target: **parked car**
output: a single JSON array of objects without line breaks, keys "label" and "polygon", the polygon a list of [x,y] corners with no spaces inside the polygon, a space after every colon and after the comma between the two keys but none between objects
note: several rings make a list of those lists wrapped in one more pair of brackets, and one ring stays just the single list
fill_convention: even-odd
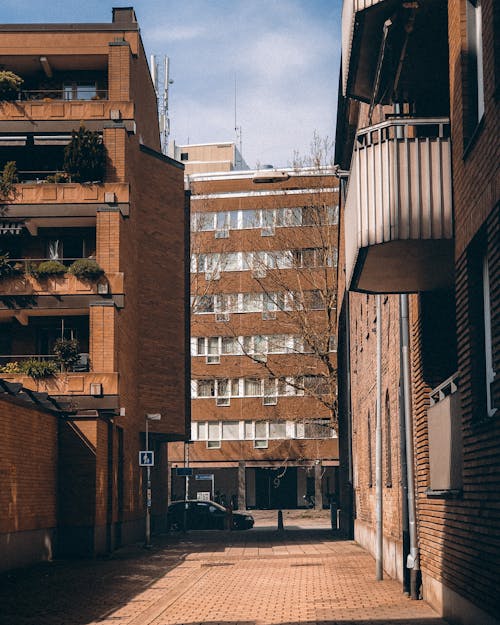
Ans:
[{"label": "parked car", "polygon": [[216,529],[222,530],[228,528],[229,524],[229,518],[232,518],[232,530],[239,530],[251,529],[254,524],[254,518],[250,515],[232,512],[223,506],[213,501],[187,500],[189,501],[176,501],[171,503],[168,508],[167,518],[168,528],[174,531],[182,530],[184,523],[184,516],[186,519],[187,529],[195,530]]}]

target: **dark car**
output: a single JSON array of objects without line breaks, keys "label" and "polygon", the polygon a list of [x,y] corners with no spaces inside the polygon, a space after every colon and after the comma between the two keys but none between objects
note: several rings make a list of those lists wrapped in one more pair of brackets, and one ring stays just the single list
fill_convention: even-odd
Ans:
[{"label": "dark car", "polygon": [[189,500],[187,501],[178,501],[172,502],[168,508],[167,522],[170,530],[178,531],[183,529],[184,525],[184,519],[186,518],[186,529],[191,530],[196,530],[217,529],[221,530],[229,528],[229,519],[232,518],[232,530],[239,530],[251,529],[254,524],[254,518],[250,515],[232,512],[214,501]]}]

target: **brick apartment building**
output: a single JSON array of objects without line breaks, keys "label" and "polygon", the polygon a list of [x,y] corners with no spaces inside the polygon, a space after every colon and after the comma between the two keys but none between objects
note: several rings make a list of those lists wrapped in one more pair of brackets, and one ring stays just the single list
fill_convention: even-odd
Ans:
[{"label": "brick apartment building", "polygon": [[499,72],[498,35],[499,11],[492,0],[425,1],[417,3],[345,0],[343,8],[343,52],[336,139],[336,162],[347,171],[341,199],[339,261],[339,418],[343,527],[376,556],[377,568],[403,581],[403,587],[416,597],[420,594],[453,624],[498,624],[499,535],[500,397],[498,384],[500,364],[500,243],[498,102]]},{"label": "brick apartment building", "polygon": [[[156,98],[134,11],[130,8],[115,8],[112,23],[0,25],[0,67],[24,80],[13,95],[2,92],[0,107],[0,171],[7,171],[6,163],[15,162],[18,182],[4,189],[0,215],[0,247],[3,257],[0,297],[0,376],[13,396],[18,394],[22,385],[32,397],[53,400],[59,407],[59,423],[49,437],[57,452],[57,512],[48,525],[34,513],[37,481],[17,499],[16,480],[23,468],[9,463],[13,448],[1,450],[2,475],[11,481],[10,490],[2,488],[0,544],[6,559],[29,543],[33,559],[44,556],[49,535],[51,550],[67,553],[100,553],[144,536],[146,503],[145,470],[138,464],[138,451],[144,449],[146,414],[161,413],[161,420],[149,423],[149,448],[157,453],[152,471],[153,525],[164,523],[167,498],[167,441],[185,439],[189,424],[186,372],[189,362],[186,341],[189,311],[185,295],[189,277],[187,262],[188,220],[185,216],[183,165],[161,154]],[[65,147],[82,124],[92,135],[94,143],[105,145],[105,170],[101,177],[62,173]],[[51,365],[58,342],[78,352],[77,359],[62,366]],[[11,432],[19,419],[5,403],[0,404],[1,425]],[[96,262],[102,271],[89,277],[75,272],[74,261],[93,266]],[[39,438],[39,463],[43,470],[47,431]],[[14,444],[16,435],[1,439],[2,448]],[[30,434],[17,430],[18,448]]]},{"label": "brick apartment building", "polygon": [[[336,262],[337,258],[338,182],[331,169],[318,170],[298,169],[196,173],[186,176],[191,208],[191,293],[192,441],[186,449],[180,444],[170,444],[169,460],[172,471],[172,493],[178,497],[185,496],[184,478],[177,476],[176,467],[184,467],[185,453],[195,474],[188,484],[190,498],[201,491],[240,508],[291,508],[326,505],[337,493],[338,453],[336,431]],[[191,152],[191,146],[183,146],[187,166],[193,157],[197,166],[212,167],[212,151]]]}]

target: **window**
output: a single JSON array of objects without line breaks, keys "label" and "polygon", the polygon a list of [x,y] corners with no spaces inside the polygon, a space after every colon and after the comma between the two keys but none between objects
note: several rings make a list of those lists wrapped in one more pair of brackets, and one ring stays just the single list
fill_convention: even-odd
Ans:
[{"label": "window", "polygon": [[261,396],[261,380],[254,378],[244,378],[244,396]]},{"label": "window", "polygon": [[239,421],[222,421],[222,440],[239,440]]},{"label": "window", "polygon": [[269,422],[269,439],[282,439],[286,438],[286,422]]},{"label": "window", "polygon": [[180,154],[180,160],[183,161],[187,161],[189,158],[189,156],[187,152],[184,152]]},{"label": "window", "polygon": [[217,420],[217,422],[208,422],[208,433],[207,448],[220,448],[221,442],[220,424]]},{"label": "window", "polygon": [[489,266],[488,257],[486,254],[483,259],[483,299],[484,321],[484,338],[485,360],[486,403],[487,414],[490,417],[496,413],[497,409],[494,404],[492,387],[496,374],[494,369],[493,350],[492,332],[491,327],[491,310],[490,287]]},{"label": "window", "polygon": [[72,82],[70,83],[64,83],[63,87],[64,95],[64,100],[91,100],[97,97],[97,90],[95,82]]},{"label": "window", "polygon": [[197,340],[197,355],[205,355],[206,353],[206,342],[204,337],[198,337]]},{"label": "window", "polygon": [[255,433],[254,448],[268,448],[268,423],[265,421],[256,421],[255,424]]},{"label": "window", "polygon": [[220,362],[219,339],[218,337],[209,337],[207,343],[207,355],[206,360],[208,364],[216,364]]},{"label": "window", "polygon": [[468,59],[467,75],[468,79],[467,84],[469,97],[468,118],[466,126],[468,130],[466,140],[470,140],[478,123],[481,119],[484,113],[484,92],[483,69],[483,49],[482,26],[482,17],[481,0],[466,0],[467,41],[466,43]]},{"label": "window", "polygon": [[254,438],[254,422],[252,421],[245,421],[244,424],[244,431],[245,439],[248,440],[253,440]]},{"label": "window", "polygon": [[198,425],[198,439],[201,440],[206,440],[207,438],[208,431],[207,422],[199,422]]},{"label": "window", "polygon": [[242,213],[242,229],[249,229],[258,228],[260,225],[260,211],[254,210],[243,210]]},{"label": "window", "polygon": [[239,354],[239,345],[237,339],[234,337],[222,337],[222,354]]},{"label": "window", "polygon": [[215,380],[197,380],[197,397],[215,397]]},{"label": "window", "polygon": [[323,439],[332,437],[332,429],[330,425],[330,421],[327,419],[312,419],[304,422],[303,426],[304,428],[303,433],[303,437],[309,439]]},{"label": "window", "polygon": [[198,301],[194,303],[195,313],[214,313],[214,295],[204,295],[199,297]]}]

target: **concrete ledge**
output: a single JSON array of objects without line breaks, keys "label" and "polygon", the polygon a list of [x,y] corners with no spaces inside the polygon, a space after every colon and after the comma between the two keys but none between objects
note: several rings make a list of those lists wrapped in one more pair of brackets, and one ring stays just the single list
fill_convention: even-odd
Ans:
[{"label": "concrete ledge", "polygon": [[0,572],[31,565],[40,562],[52,560],[55,544],[55,528],[48,528],[46,529],[0,534]]},{"label": "concrete ledge", "polygon": [[[391,578],[396,579],[402,583],[403,579],[402,544],[400,541],[396,541],[384,535],[383,540],[383,569]],[[365,549],[374,557],[376,553],[376,536],[374,528],[361,521],[356,520],[354,524],[354,540]]]}]

